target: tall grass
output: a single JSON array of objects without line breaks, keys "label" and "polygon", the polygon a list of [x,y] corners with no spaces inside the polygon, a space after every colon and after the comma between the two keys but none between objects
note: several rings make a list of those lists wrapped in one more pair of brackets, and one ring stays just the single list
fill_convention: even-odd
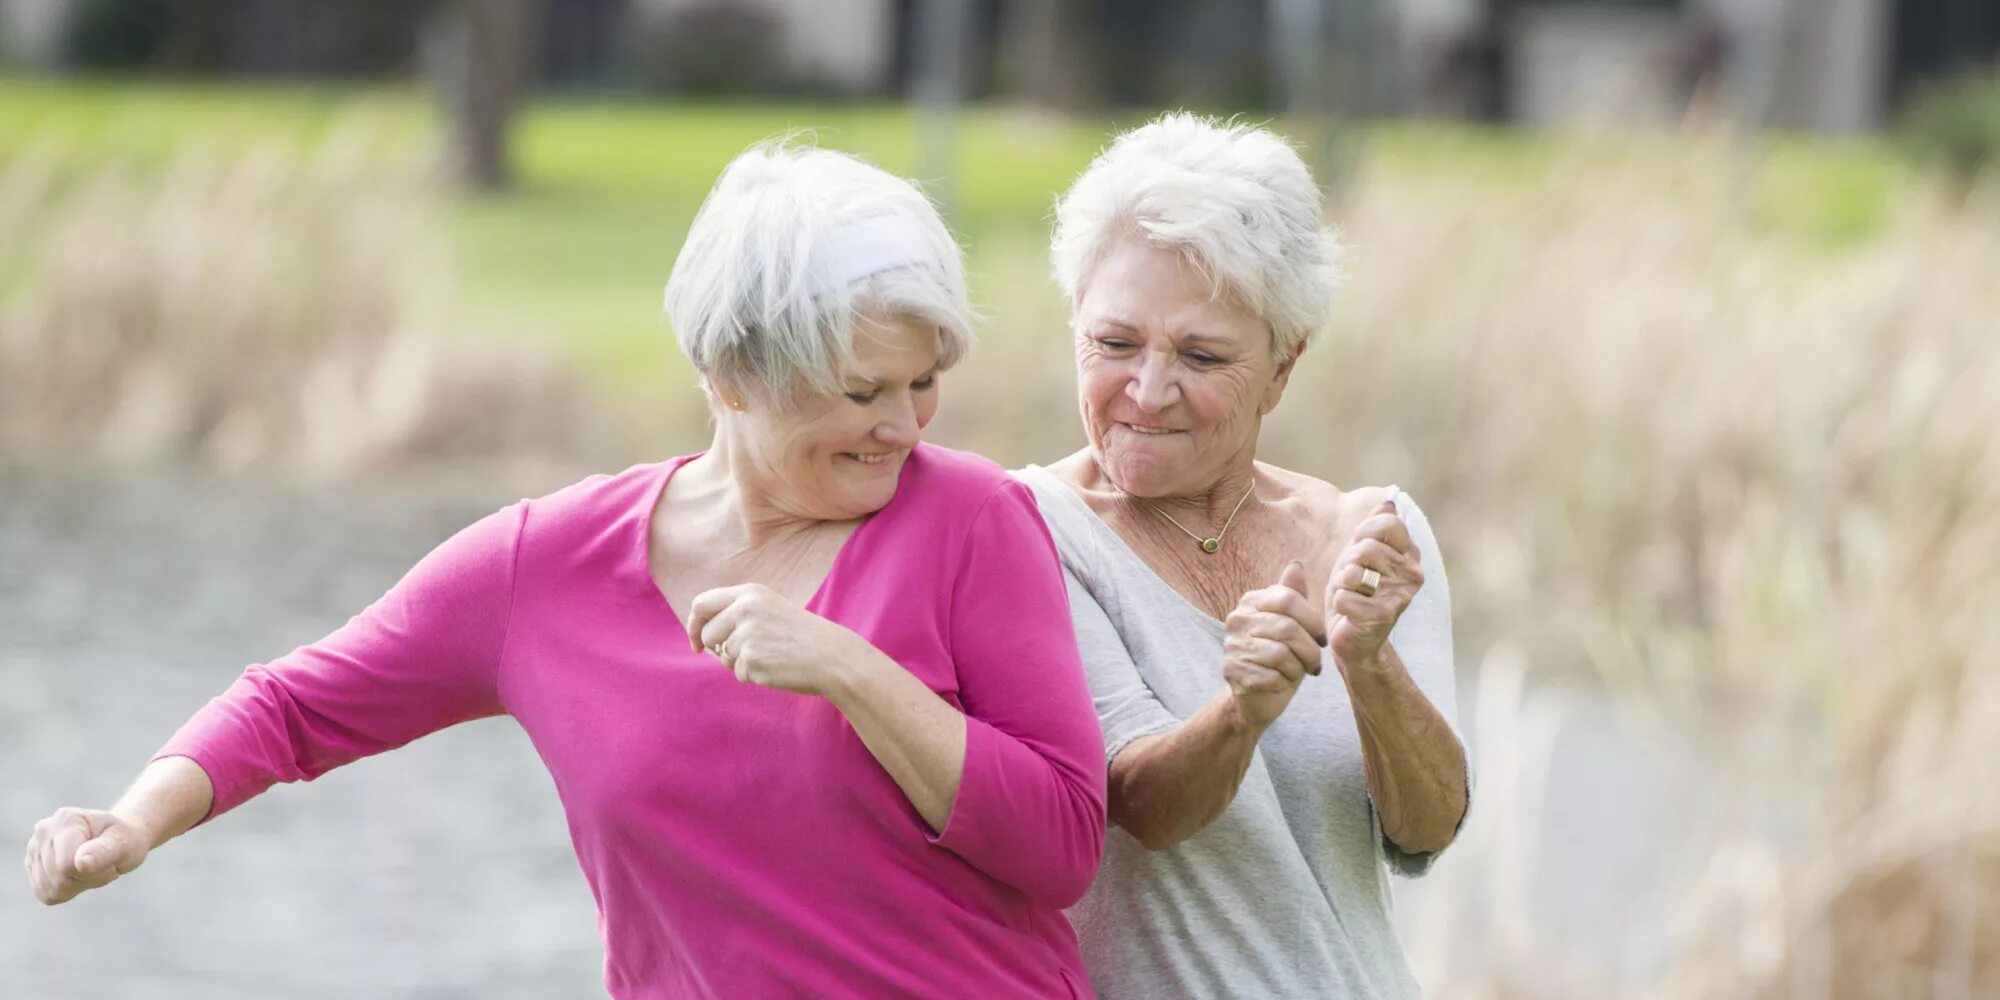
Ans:
[{"label": "tall grass", "polygon": [[385,169],[374,160],[375,124],[362,114],[303,150],[274,145],[224,152],[190,143],[156,173],[117,166],[76,168],[59,148],[43,148],[0,165],[0,231],[27,235],[36,252],[13,262],[19,287],[0,313],[0,445],[18,454],[142,461],[187,461],[224,470],[277,470],[325,477],[419,459],[563,456],[577,448],[585,414],[580,391],[551,359],[516,346],[449,336],[444,329],[452,270],[435,195],[413,170]]}]

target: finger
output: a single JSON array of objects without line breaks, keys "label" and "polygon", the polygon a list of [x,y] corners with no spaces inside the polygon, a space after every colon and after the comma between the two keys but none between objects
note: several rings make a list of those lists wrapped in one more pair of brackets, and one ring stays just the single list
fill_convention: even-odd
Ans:
[{"label": "finger", "polygon": [[69,874],[58,861],[52,851],[52,843],[46,836],[40,845],[36,862],[40,872],[41,886],[41,894],[44,902],[59,902],[68,897],[62,891]]},{"label": "finger", "polygon": [[748,585],[708,589],[697,596],[690,606],[689,618],[686,627],[692,652],[700,652],[703,646],[711,644],[702,639],[708,622],[734,604],[742,595]]},{"label": "finger", "polygon": [[[729,639],[739,631],[745,620],[745,604],[739,600],[726,607],[707,621],[699,631],[699,641],[702,646],[712,649],[723,647],[727,650]],[[740,649],[730,651],[733,656],[740,655]]]},{"label": "finger", "polygon": [[1247,616],[1259,614],[1277,615],[1293,620],[1317,642],[1323,639],[1322,615],[1299,591],[1284,587],[1271,587],[1247,593],[1232,617],[1241,614]]},{"label": "finger", "polygon": [[1286,564],[1279,579],[1277,586],[1283,588],[1288,589],[1303,596],[1308,585],[1302,561],[1292,560]]},{"label": "finger", "polygon": [[1372,594],[1366,585],[1365,574],[1371,568],[1356,564],[1347,564],[1338,569],[1334,583],[1334,589],[1350,591],[1366,596],[1372,596],[1386,589],[1395,578],[1392,573],[1376,570],[1379,575]]},{"label": "finger", "polygon": [[73,867],[78,877],[95,885],[105,884],[132,869],[131,859],[136,853],[125,830],[114,828],[103,835],[83,843],[73,856]]},{"label": "finger", "polygon": [[51,857],[73,870],[78,849],[91,839],[91,829],[88,822],[81,814],[68,810],[59,810],[52,820],[48,838]]},{"label": "finger", "polygon": [[1331,604],[1334,613],[1358,624],[1364,625],[1375,622],[1383,617],[1382,608],[1375,598],[1365,597],[1357,592],[1343,589],[1336,593]]},{"label": "finger", "polygon": [[1373,538],[1357,538],[1347,547],[1336,562],[1337,569],[1352,565],[1374,569],[1386,578],[1399,566],[1403,564],[1403,556],[1384,542]]},{"label": "finger", "polygon": [[1279,673],[1288,682],[1295,685],[1302,681],[1305,671],[1304,666],[1285,643],[1278,640],[1259,636],[1246,636],[1243,645],[1246,660]]},{"label": "finger", "polygon": [[1320,642],[1304,628],[1303,624],[1294,618],[1276,614],[1261,614],[1247,621],[1243,629],[1247,635],[1272,640],[1283,644],[1306,672],[1311,674],[1319,659]]},{"label": "finger", "polygon": [[1410,558],[1415,556],[1416,548],[1404,523],[1394,515],[1376,515],[1363,522],[1352,535],[1353,542],[1368,539],[1382,542],[1400,556]]},{"label": "finger", "polygon": [[27,870],[29,886],[38,901],[47,904],[52,902],[52,893],[49,888],[39,860],[39,850],[26,859],[24,863]]}]

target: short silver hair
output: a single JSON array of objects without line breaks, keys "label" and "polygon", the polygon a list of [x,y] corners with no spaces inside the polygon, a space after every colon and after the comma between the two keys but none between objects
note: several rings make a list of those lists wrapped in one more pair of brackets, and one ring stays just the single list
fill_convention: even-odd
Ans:
[{"label": "short silver hair", "polygon": [[803,146],[787,138],[754,145],[725,168],[694,220],[665,289],[665,308],[682,350],[707,383],[720,381],[782,403],[801,393],[836,394],[852,362],[857,317],[912,320],[940,327],[941,368],[949,368],[970,352],[975,317],[969,302],[962,253],[932,204],[916,186],[848,154]]},{"label": "short silver hair", "polygon": [[1122,240],[1136,238],[1154,246],[1179,251],[1208,277],[1217,293],[1252,313],[1271,327],[1276,356],[1289,357],[1329,322],[1339,280],[1340,242],[1322,220],[1323,195],[1293,147],[1265,128],[1176,111],[1117,137],[1056,203],[1056,225],[1051,250],[1056,277],[1073,307],[1101,260]]}]

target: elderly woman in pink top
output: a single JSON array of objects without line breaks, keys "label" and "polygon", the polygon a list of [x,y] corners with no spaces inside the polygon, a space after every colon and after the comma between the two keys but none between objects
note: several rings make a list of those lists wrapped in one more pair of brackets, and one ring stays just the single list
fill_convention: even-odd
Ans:
[{"label": "elderly woman in pink top", "polygon": [[667,312],[713,403],[714,443],[703,453],[594,478],[489,515],[439,546],[383,598],[329,637],[245,673],[186,724],[110,810],[64,808],[36,825],[24,862],[36,897],[54,905],[132,872],[158,845],[284,781],[304,780],[458,722],[506,713],[522,725],[552,773],[602,919],[608,990],[617,997],[1076,997],[1090,993],[1064,908],[1080,899],[1097,869],[1106,828],[1103,742],[1084,681],[1057,556],[1030,491],[987,460],[919,443],[939,404],[940,376],[966,353],[971,333],[961,256],[930,204],[908,183],[834,152],[761,147],[728,167],[695,222],[666,290]]}]

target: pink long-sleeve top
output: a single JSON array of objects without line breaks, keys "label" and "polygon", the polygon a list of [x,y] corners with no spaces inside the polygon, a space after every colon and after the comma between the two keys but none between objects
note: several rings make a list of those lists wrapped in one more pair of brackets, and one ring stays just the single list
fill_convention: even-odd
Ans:
[{"label": "pink long-sleeve top", "polygon": [[304,780],[458,722],[506,713],[526,730],[554,778],[582,868],[600,909],[608,989],[616,997],[1076,997],[1090,994],[1074,934],[1061,910],[1081,898],[1099,864],[1106,823],[1102,738],[1084,681],[1055,549],[1030,492],[984,458],[924,445],[908,458],[893,500],[854,531],[808,609],[863,636],[968,716],[964,774],[944,832],[935,836],[830,701],[741,683],[711,655],[692,653],[682,625],[648,573],[650,513],[681,458],[592,479],[489,515],[440,545],[380,600],[324,640],[247,671],[175,734],[160,754],[192,757],[214,782],[213,818],[280,781]]}]

